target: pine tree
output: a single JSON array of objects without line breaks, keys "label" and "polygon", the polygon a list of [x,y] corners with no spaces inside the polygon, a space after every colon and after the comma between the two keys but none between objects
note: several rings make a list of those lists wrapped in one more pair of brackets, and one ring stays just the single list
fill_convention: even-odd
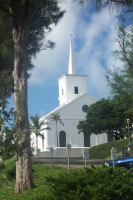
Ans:
[{"label": "pine tree", "polygon": [[[27,72],[28,64],[27,53],[31,56],[40,51],[39,45],[33,51],[32,47],[43,43],[40,43],[45,35],[45,31],[50,29],[50,24],[56,24],[63,15],[65,13],[61,11],[56,0],[19,0],[21,1],[15,0],[10,0],[6,1],[4,0],[0,0],[0,11],[1,17],[3,14],[3,21],[1,21],[4,25],[4,19],[9,21],[9,25],[13,43],[14,71],[13,69],[14,87],[15,90],[14,95],[14,103],[16,116],[15,120],[17,132],[16,130],[16,136],[18,141],[19,147],[19,151],[17,152],[16,171],[16,183],[15,192],[20,193],[26,188],[32,188],[33,186],[32,169],[31,164],[30,141],[30,133],[28,117],[27,92]],[[42,34],[37,35],[38,31]]]},{"label": "pine tree", "polygon": [[107,72],[106,76],[105,76],[109,86],[110,86],[111,90],[113,94],[120,94],[129,93],[133,92],[133,26],[131,23],[127,28],[126,23],[126,22],[124,18],[122,18],[122,20],[120,24],[119,24],[117,37],[116,40],[118,44],[118,49],[114,51],[116,58],[117,59],[121,61],[121,66],[119,71],[115,67],[114,65],[114,70],[112,70],[108,68],[106,68],[106,72]]}]

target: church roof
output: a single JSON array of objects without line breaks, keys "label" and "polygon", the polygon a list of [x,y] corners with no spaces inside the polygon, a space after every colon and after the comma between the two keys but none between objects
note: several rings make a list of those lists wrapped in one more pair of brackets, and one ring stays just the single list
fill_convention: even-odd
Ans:
[{"label": "church roof", "polygon": [[63,104],[59,106],[50,112],[46,115],[41,118],[40,121],[43,120],[44,120],[48,117],[53,113],[59,112],[59,110],[63,108],[68,105],[69,105],[80,98],[81,98],[86,95],[87,96],[93,100],[94,102],[98,101],[96,99],[89,95],[90,94],[84,93],[86,94],[82,94],[77,98],[66,104],[66,103]]},{"label": "church roof", "polygon": [[89,75],[85,75],[75,74],[64,74],[57,80],[59,81],[65,76],[67,76],[72,77],[70,76],[75,77],[87,77]]},{"label": "church roof", "polygon": [[70,40],[70,49],[69,60],[68,73],[69,74],[76,74],[76,70],[75,66],[74,57],[72,45],[72,40]]}]

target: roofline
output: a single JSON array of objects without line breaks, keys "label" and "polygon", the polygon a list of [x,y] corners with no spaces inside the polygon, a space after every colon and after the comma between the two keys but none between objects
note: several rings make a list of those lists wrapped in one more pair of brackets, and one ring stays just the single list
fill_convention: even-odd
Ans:
[{"label": "roofline", "polygon": [[82,97],[82,96],[87,95],[88,96],[95,101],[98,101],[96,99],[91,96],[87,93],[85,93],[83,94],[77,98],[71,101],[67,104],[65,103],[59,106],[50,112],[46,115],[41,118],[40,121],[42,119],[43,120],[47,118],[45,117],[47,117],[53,113],[57,110],[57,111],[63,108],[67,105],[68,105]]},{"label": "roofline", "polygon": [[65,74],[61,76],[58,80],[59,81],[65,76],[74,77],[72,76],[83,77],[87,77],[89,75],[84,75],[72,74]]}]

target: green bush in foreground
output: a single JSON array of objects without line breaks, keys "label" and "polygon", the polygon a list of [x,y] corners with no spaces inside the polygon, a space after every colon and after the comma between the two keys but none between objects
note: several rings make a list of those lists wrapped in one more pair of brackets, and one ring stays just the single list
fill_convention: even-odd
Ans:
[{"label": "green bush in foreground", "polygon": [[70,173],[65,172],[54,178],[53,178],[51,174],[47,179],[52,192],[50,195],[51,199],[66,200],[76,199],[77,200],[113,200],[111,199],[122,200],[131,199],[133,194],[133,175],[131,171],[126,172],[126,171],[117,167],[115,168],[112,167],[108,168],[104,166],[100,168],[101,167],[96,167],[96,169],[93,165],[91,169],[87,168],[83,170],[78,171],[74,170]]},{"label": "green bush in foreground", "polygon": [[109,167],[109,168],[105,166],[99,167],[92,166],[91,168],[85,168],[81,170],[77,171],[78,170],[71,170],[69,174],[66,169],[61,168],[53,166],[51,169],[49,165],[33,163],[33,174],[35,187],[32,189],[26,189],[23,193],[19,194],[14,194],[15,179],[15,175],[12,174],[13,167],[11,167],[12,163],[9,168],[10,173],[8,173],[8,168],[3,169],[1,172],[8,174],[12,184],[13,188],[9,187],[9,184],[4,182],[4,178],[1,178],[0,183],[0,199],[5,200],[20,200],[18,199],[29,200],[113,200],[127,200],[132,199],[133,193],[133,174],[130,170],[126,172],[125,170],[117,167]]}]

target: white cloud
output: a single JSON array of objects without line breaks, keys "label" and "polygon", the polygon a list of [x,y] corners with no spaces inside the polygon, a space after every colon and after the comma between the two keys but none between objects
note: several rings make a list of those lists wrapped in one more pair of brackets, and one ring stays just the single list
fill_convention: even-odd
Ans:
[{"label": "white cloud", "polygon": [[44,115],[44,111],[41,111],[40,113],[43,117]]},{"label": "white cloud", "polygon": [[100,98],[109,94],[109,90],[107,89],[105,80],[104,75],[104,68],[100,60],[101,59],[107,66],[111,64],[114,60],[112,52],[117,45],[114,39],[115,35],[116,35],[115,26],[117,23],[117,13],[115,12],[109,13],[109,11],[103,9],[102,12],[89,14],[89,11],[84,15],[83,11],[78,7],[74,8],[70,6],[61,22],[55,27],[54,27],[52,32],[48,35],[48,39],[50,39],[55,42],[56,42],[56,46],[53,51],[42,51],[33,62],[36,66],[34,70],[32,71],[32,75],[29,81],[30,84],[34,85],[53,84],[57,84],[57,80],[62,74],[67,73],[69,54],[69,43],[70,39],[69,35],[72,34],[74,35],[73,40],[73,46],[75,50],[75,60],[77,71],[77,73],[84,74],[88,75],[88,92],[96,98]]}]

